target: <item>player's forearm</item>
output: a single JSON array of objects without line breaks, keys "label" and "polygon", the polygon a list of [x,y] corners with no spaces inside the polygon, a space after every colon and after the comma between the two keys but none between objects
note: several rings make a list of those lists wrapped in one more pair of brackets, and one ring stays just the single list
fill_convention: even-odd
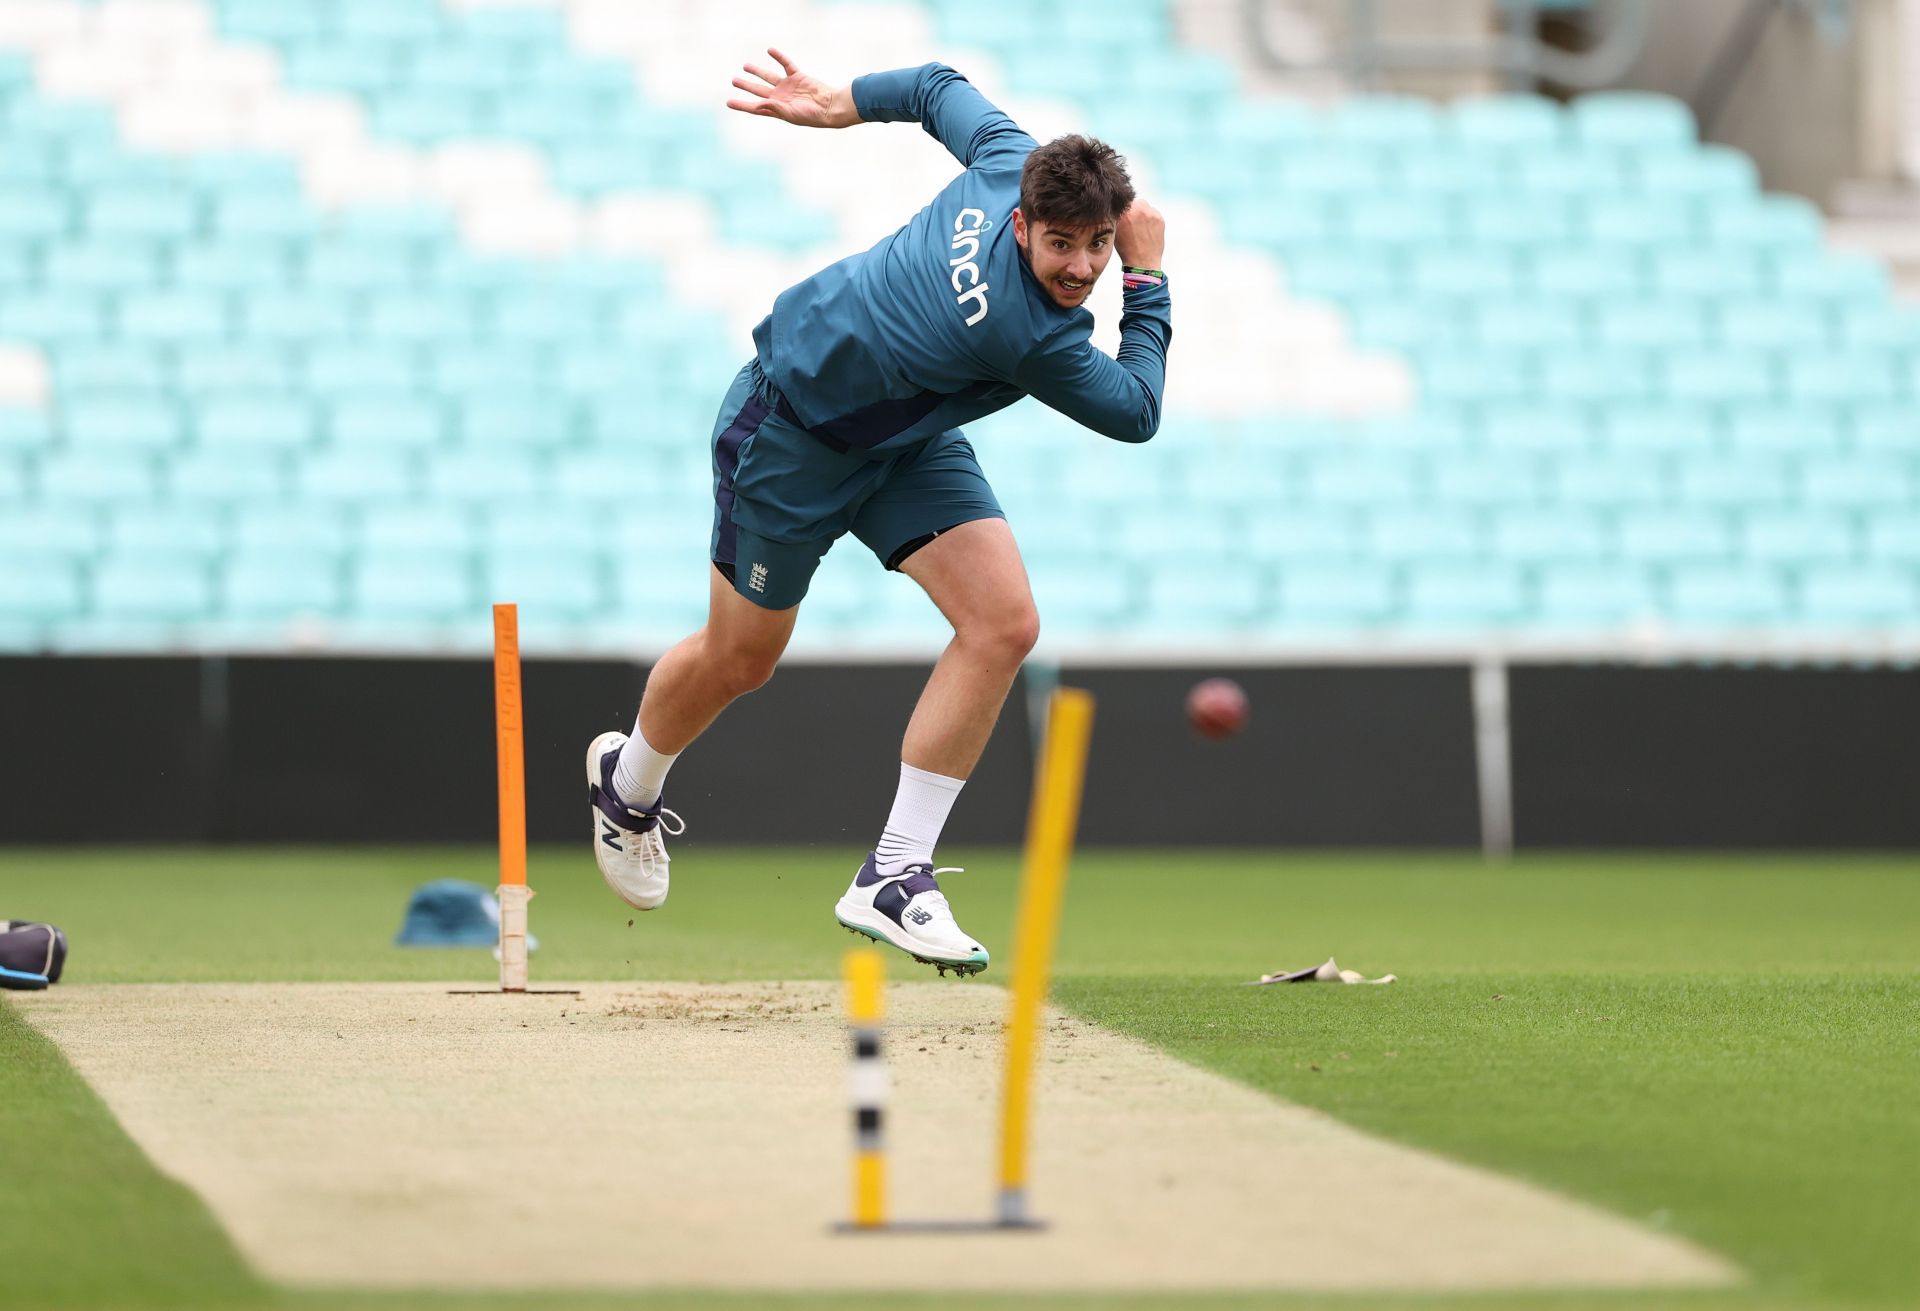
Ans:
[{"label": "player's forearm", "polygon": [[835,128],[849,127],[863,122],[854,99],[852,84],[848,83],[834,90],[826,110],[826,125]]}]

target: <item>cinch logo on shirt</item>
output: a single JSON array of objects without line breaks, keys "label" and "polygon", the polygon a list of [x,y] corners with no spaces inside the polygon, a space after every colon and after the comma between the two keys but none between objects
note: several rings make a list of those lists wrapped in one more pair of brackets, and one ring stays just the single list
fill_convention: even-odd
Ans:
[{"label": "cinch logo on shirt", "polygon": [[[990,285],[980,281],[980,267],[975,261],[981,245],[980,237],[989,225],[984,212],[976,208],[969,207],[960,211],[955,220],[951,247],[955,254],[951,261],[950,283],[957,298],[956,303],[964,308],[968,301],[977,299],[979,305],[964,321],[970,327],[985,317],[988,311],[987,292]],[[969,284],[963,290],[963,274]]]}]

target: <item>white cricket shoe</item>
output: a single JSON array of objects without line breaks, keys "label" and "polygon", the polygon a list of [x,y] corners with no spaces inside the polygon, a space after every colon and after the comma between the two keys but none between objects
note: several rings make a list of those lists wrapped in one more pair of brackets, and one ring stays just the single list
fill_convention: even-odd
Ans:
[{"label": "white cricket shoe", "polygon": [[613,784],[614,771],[628,735],[612,730],[593,739],[585,759],[593,821],[595,859],[606,883],[624,902],[640,910],[652,910],[665,902],[669,889],[669,861],[662,834],[678,836],[686,827],[678,815],[657,802],[649,809],[631,807],[619,798]]},{"label": "white cricket shoe", "polygon": [[896,947],[923,963],[935,966],[943,976],[950,969],[963,976],[985,971],[989,961],[989,953],[960,929],[935,876],[960,871],[953,867],[937,869],[926,863],[908,865],[899,875],[883,876],[878,872],[875,856],[870,852],[848,889],[836,905],[836,919],[847,929]]}]

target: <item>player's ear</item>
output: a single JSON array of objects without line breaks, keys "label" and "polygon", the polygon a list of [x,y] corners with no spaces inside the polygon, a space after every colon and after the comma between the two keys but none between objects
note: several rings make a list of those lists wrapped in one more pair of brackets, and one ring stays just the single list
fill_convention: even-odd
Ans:
[{"label": "player's ear", "polygon": [[1027,248],[1027,227],[1023,211],[1017,206],[1012,215],[1013,227],[1016,243],[1023,251]]}]

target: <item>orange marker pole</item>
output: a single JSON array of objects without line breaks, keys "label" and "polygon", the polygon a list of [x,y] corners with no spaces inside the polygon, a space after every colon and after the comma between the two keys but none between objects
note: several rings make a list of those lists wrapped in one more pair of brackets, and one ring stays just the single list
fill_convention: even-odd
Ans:
[{"label": "orange marker pole", "polygon": [[494,679],[496,723],[500,869],[500,989],[523,992],[527,989],[527,906],[532,894],[527,885],[524,762],[521,668],[516,604],[494,604]]}]

